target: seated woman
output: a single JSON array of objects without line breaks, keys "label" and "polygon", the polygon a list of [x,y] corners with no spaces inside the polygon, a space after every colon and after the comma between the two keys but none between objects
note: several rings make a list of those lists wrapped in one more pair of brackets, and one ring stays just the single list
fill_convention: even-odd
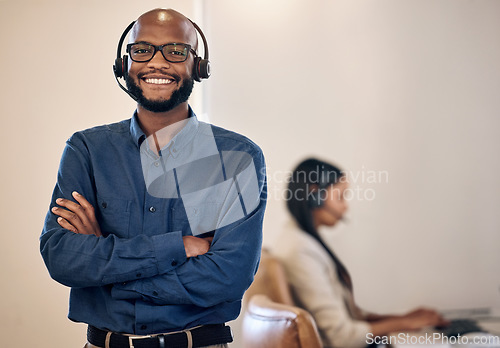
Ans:
[{"label": "seated woman", "polygon": [[315,320],[322,338],[324,347],[366,347],[367,337],[381,336],[394,332],[420,329],[424,327],[447,324],[437,311],[427,309],[418,309],[404,315],[381,315],[369,314],[360,310],[354,302],[351,278],[346,268],[331,249],[324,243],[318,232],[319,226],[333,226],[342,218],[348,207],[343,195],[348,186],[345,176],[341,170],[330,164],[314,159],[306,159],[292,173],[288,187],[287,206],[294,220],[288,226],[272,251],[284,265],[297,304],[310,312]]}]

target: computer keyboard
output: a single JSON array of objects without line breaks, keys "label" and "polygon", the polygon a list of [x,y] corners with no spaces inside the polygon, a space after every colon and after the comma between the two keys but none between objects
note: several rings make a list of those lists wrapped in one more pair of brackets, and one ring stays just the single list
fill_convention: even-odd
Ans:
[{"label": "computer keyboard", "polygon": [[455,319],[451,320],[449,325],[444,327],[438,327],[437,329],[441,331],[444,335],[449,337],[461,335],[474,332],[481,332],[485,331],[481,329],[476,321],[471,319]]}]

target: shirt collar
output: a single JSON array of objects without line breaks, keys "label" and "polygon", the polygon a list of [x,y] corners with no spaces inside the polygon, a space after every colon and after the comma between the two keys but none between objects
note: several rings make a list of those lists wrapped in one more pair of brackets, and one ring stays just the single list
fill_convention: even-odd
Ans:
[{"label": "shirt collar", "polygon": [[[195,114],[190,106],[188,106],[188,121],[185,126],[172,140],[169,144],[172,155],[175,157],[186,144],[190,142],[196,133],[199,123]],[[139,124],[137,113],[137,109],[133,115],[131,119],[130,128],[130,132],[133,139],[136,145],[139,147],[146,138],[146,136]],[[162,151],[166,149],[165,147]]]},{"label": "shirt collar", "polygon": [[192,141],[198,130],[199,122],[196,116],[190,107],[189,110],[189,115],[187,121],[185,125],[179,133],[174,136],[170,143],[165,146],[161,151],[170,151],[170,153],[175,159],[179,154],[183,148]]},{"label": "shirt collar", "polygon": [[131,120],[130,127],[130,132],[134,141],[137,146],[140,146],[143,141],[145,140],[146,136],[144,132],[142,130],[139,124],[138,120],[137,111],[135,111]]}]

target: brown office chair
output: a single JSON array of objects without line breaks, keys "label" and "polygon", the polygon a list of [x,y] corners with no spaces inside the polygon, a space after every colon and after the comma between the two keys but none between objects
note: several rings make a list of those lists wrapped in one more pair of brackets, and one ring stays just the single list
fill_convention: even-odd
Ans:
[{"label": "brown office chair", "polygon": [[245,294],[245,304],[247,304],[251,297],[257,294],[264,294],[272,301],[283,304],[294,305],[284,269],[281,263],[265,249],[263,248],[258,271],[255,276],[254,281]]},{"label": "brown office chair", "polygon": [[264,295],[253,295],[249,302],[243,317],[243,330],[242,335],[244,348],[322,348],[321,340],[315,323],[311,315],[306,311],[298,307],[277,303],[272,301]]}]

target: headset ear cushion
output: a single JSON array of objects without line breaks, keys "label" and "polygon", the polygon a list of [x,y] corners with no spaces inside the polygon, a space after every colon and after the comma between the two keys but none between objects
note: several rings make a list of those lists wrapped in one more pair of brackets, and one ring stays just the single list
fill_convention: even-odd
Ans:
[{"label": "headset ear cushion", "polygon": [[193,70],[193,79],[198,82],[200,82],[202,78],[203,79],[207,79],[210,75],[210,64],[209,60],[203,59],[200,57],[195,57],[194,61]]},{"label": "headset ear cushion", "polygon": [[200,82],[201,80],[199,73],[199,67],[201,59],[201,57],[195,57],[194,60],[193,65],[193,69],[192,76],[195,81]]},{"label": "headset ear cushion", "polygon": [[311,208],[317,208],[321,207],[322,203],[323,203],[319,191],[315,191],[317,192],[312,192],[308,198],[308,206]]},{"label": "headset ear cushion", "polygon": [[125,80],[127,78],[128,72],[128,56],[126,55],[124,55],[122,59],[122,76]]},{"label": "headset ear cushion", "polygon": [[122,58],[116,58],[113,66],[113,70],[116,77],[119,78],[123,76],[123,67]]},{"label": "headset ear cushion", "polygon": [[198,73],[200,78],[202,79],[206,79],[210,77],[210,64],[209,60],[205,59],[201,59],[198,64]]},{"label": "headset ear cushion", "polygon": [[125,78],[127,74],[128,63],[128,59],[127,55],[124,55],[123,58],[119,58],[115,59],[115,63],[113,67],[114,72],[116,77],[119,78]]},{"label": "headset ear cushion", "polygon": [[115,61],[113,68],[115,75],[117,78],[124,77],[126,69],[127,56],[125,55],[124,54],[123,58],[116,58]]}]

